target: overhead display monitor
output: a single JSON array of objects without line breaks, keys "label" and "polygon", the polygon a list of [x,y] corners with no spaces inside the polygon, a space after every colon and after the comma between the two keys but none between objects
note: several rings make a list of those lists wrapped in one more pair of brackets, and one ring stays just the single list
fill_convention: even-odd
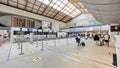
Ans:
[{"label": "overhead display monitor", "polygon": [[22,31],[28,31],[28,29],[26,28],[22,28]]},{"label": "overhead display monitor", "polygon": [[120,25],[115,25],[111,26],[111,32],[113,32],[120,31]]},{"label": "overhead display monitor", "polygon": [[45,29],[46,28],[50,28],[51,30],[51,22],[43,21],[42,22],[42,28]]},{"label": "overhead display monitor", "polygon": [[20,31],[20,28],[14,27],[10,28],[15,31]]},{"label": "overhead display monitor", "polygon": [[29,28],[28,31],[33,31],[33,28]]},{"label": "overhead display monitor", "polygon": [[32,29],[33,32],[36,32],[38,30],[36,29]]},{"label": "overhead display monitor", "polygon": [[41,30],[44,32],[49,32],[45,29]]},{"label": "overhead display monitor", "polygon": [[42,32],[41,28],[40,30],[39,28],[38,32]]}]

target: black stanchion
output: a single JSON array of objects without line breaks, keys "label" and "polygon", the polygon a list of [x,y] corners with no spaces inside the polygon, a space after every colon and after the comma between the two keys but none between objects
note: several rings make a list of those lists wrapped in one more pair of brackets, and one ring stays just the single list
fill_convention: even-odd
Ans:
[{"label": "black stanchion", "polygon": [[67,45],[69,45],[69,41],[67,36]]},{"label": "black stanchion", "polygon": [[[43,42],[44,38],[42,40],[42,44],[41,48],[42,47],[41,49],[43,52],[44,48]],[[44,33],[41,34],[44,35]]]},{"label": "black stanchion", "polygon": [[23,55],[24,54],[22,50],[23,50],[22,45],[22,41],[20,41],[21,43],[21,53],[18,55]]},{"label": "black stanchion", "polygon": [[36,47],[38,47],[38,42],[39,40],[37,38],[36,43]]},{"label": "black stanchion", "polygon": [[56,37],[54,40],[54,47],[56,47]]},{"label": "black stanchion", "polygon": [[18,48],[16,49],[20,49],[20,39],[17,40],[18,44]]},{"label": "black stanchion", "polygon": [[48,40],[46,36],[45,41],[46,39],[46,45],[48,43],[47,40]]},{"label": "black stanchion", "polygon": [[43,38],[42,41],[42,46],[41,50],[43,51],[44,50],[43,43]]},{"label": "black stanchion", "polygon": [[[23,50],[22,45],[22,39],[23,38],[19,37],[19,41],[21,44],[21,53],[18,55],[23,55],[24,54],[22,50]],[[22,30],[22,28],[20,28],[20,35],[24,35],[24,34]]]},{"label": "black stanchion", "polygon": [[59,40],[59,44],[60,42],[60,38],[58,38]]}]

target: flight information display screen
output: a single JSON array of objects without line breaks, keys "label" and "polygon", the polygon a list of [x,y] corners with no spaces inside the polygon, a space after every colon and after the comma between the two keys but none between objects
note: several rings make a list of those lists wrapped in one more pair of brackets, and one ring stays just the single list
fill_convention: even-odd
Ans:
[{"label": "flight information display screen", "polygon": [[51,28],[51,23],[46,21],[42,21],[42,28]]},{"label": "flight information display screen", "polygon": [[113,25],[115,26],[111,26],[111,31],[113,32],[120,31],[120,25]]}]

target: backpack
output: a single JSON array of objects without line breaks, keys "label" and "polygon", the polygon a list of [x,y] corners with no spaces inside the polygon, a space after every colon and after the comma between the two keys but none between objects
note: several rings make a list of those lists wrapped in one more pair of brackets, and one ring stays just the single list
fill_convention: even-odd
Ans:
[{"label": "backpack", "polygon": [[78,37],[76,37],[75,40],[78,40]]}]

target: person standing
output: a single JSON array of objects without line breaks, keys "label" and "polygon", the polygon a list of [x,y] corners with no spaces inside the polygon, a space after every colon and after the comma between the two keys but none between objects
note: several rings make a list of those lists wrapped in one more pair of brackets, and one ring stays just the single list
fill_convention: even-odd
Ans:
[{"label": "person standing", "polygon": [[0,36],[0,47],[3,43],[3,39],[1,33]]},{"label": "person standing", "polygon": [[104,35],[102,33],[100,36],[100,44],[101,46],[104,45]]},{"label": "person standing", "polygon": [[76,41],[78,45],[76,46],[80,46],[80,34],[78,34],[77,38],[76,36]]},{"label": "person standing", "polygon": [[85,38],[87,41],[88,36],[87,32],[86,34],[85,32]]},{"label": "person standing", "polygon": [[97,33],[94,37],[95,45],[100,45],[99,38],[98,34]]},{"label": "person standing", "polygon": [[108,34],[107,33],[104,37],[105,44],[109,47],[109,45],[110,35]]}]

